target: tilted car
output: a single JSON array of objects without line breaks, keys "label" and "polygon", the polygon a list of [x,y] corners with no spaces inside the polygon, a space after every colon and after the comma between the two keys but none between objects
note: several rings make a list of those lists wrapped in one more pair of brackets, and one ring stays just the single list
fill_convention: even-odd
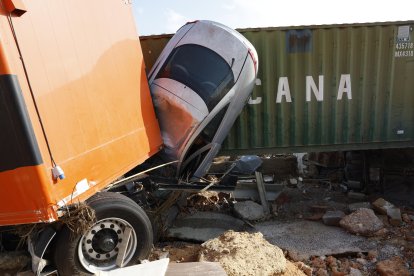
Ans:
[{"label": "tilted car", "polygon": [[219,152],[222,143],[240,112],[249,98],[254,86],[258,68],[258,59],[256,51],[250,42],[236,31],[216,22],[208,21],[196,21],[188,23],[179,29],[166,46],[151,70],[149,76],[150,87],[165,146],[163,156],[168,160],[178,160],[177,171],[177,176],[188,176],[195,181],[200,178],[207,172],[214,156]]}]

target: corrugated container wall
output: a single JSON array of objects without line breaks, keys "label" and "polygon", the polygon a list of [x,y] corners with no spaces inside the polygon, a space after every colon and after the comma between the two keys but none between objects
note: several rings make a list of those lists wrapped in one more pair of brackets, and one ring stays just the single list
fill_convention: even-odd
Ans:
[{"label": "corrugated container wall", "polygon": [[[238,30],[255,45],[259,58],[259,71],[257,85],[250,100],[231,131],[222,150],[228,153],[265,153],[363,149],[406,147],[414,145],[414,21],[404,22],[275,28]],[[168,36],[142,37],[144,57],[149,68],[152,61],[168,39]]]}]

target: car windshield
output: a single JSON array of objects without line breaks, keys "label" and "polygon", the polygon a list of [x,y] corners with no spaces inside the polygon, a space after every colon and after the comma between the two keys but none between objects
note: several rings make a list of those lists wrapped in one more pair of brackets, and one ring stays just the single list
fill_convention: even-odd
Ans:
[{"label": "car windshield", "polygon": [[210,112],[214,108],[219,101],[224,97],[234,84],[234,77],[230,66],[222,57],[213,51],[203,46],[192,44],[185,44],[174,49],[169,56],[167,61],[156,77],[157,78],[169,78],[177,81],[187,86],[196,92],[204,100]]}]

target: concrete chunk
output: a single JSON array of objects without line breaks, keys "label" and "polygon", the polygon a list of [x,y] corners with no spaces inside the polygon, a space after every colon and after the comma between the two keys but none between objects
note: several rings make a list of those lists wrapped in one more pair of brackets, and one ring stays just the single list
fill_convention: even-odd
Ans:
[{"label": "concrete chunk", "polygon": [[351,213],[357,211],[359,209],[363,208],[372,209],[371,203],[369,202],[358,202],[356,203],[350,204],[348,205],[348,209]]},{"label": "concrete chunk", "polygon": [[367,236],[372,236],[376,232],[384,227],[383,222],[374,214],[373,210],[369,209],[362,208],[351,214],[344,217],[340,222],[340,226],[352,233]]},{"label": "concrete chunk", "polygon": [[263,208],[262,205],[255,203],[257,202],[249,201],[246,201],[242,202],[238,202],[234,205],[234,209],[237,214],[242,218],[248,220],[259,220],[264,218],[265,217],[265,213]]},{"label": "concrete chunk", "polygon": [[405,265],[405,262],[399,257],[397,256],[390,259],[385,260],[377,263],[376,268],[379,275],[384,276],[409,276],[410,274],[408,270]]},{"label": "concrete chunk", "polygon": [[389,218],[389,223],[394,226],[398,226],[401,225],[402,221],[401,212],[399,208],[395,207],[391,208],[388,208],[387,211],[387,215]]},{"label": "concrete chunk", "polygon": [[377,212],[383,215],[387,215],[387,209],[389,208],[393,208],[394,206],[394,205],[382,198],[378,198],[377,200],[372,203],[373,209]]},{"label": "concrete chunk", "polygon": [[345,216],[345,213],[341,211],[327,211],[322,218],[323,221],[325,225],[335,226],[339,226],[339,223],[341,219]]},{"label": "concrete chunk", "polygon": [[172,228],[168,229],[167,233],[167,237],[179,239],[183,240],[198,241],[205,241],[216,237],[223,233],[227,230],[241,230],[244,224],[241,220],[225,214],[220,213],[206,212],[198,212],[176,220]]}]

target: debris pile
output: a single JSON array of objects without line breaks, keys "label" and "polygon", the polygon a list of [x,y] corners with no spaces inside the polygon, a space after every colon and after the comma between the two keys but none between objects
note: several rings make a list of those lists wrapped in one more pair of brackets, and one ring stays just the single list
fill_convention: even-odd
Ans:
[{"label": "debris pile", "polygon": [[253,233],[228,231],[219,237],[208,241],[202,244],[202,249],[200,252],[200,261],[206,261],[219,262],[225,270],[228,275],[305,275],[296,267],[287,261],[281,249],[276,246],[272,245],[264,239],[262,233]]},{"label": "debris pile", "polygon": [[201,211],[215,211],[225,209],[229,207],[230,195],[229,193],[218,192],[212,191],[204,191],[200,192],[190,195],[187,199],[187,207],[195,209]]}]

